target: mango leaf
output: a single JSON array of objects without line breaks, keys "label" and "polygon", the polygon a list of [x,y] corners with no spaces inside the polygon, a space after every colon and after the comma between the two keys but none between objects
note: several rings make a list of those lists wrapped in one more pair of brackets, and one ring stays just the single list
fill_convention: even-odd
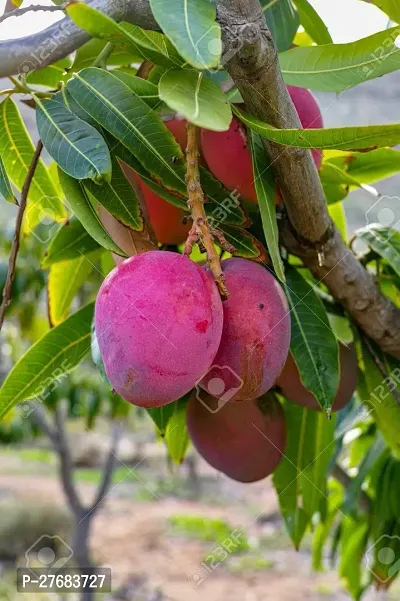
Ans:
[{"label": "mango leaf", "polygon": [[339,384],[339,350],[335,336],[330,326],[327,314],[321,301],[309,284],[294,267],[286,264],[286,281],[285,290],[290,305],[291,323],[292,329],[290,351],[297,366],[302,384],[313,394],[324,411],[329,415]]},{"label": "mango leaf", "polygon": [[214,5],[207,0],[150,0],[150,5],[154,16],[160,27],[172,42],[182,57],[191,65],[197,69],[203,70],[217,67],[219,63],[222,49],[221,30],[216,21],[216,10]]},{"label": "mango leaf", "polygon": [[340,150],[353,149],[373,149],[379,147],[396,145],[400,143],[400,124],[368,126],[359,126],[304,130],[288,129],[281,130],[263,122],[243,111],[234,105],[233,111],[245,125],[263,137],[279,144],[312,149],[316,148],[323,149],[335,148]]},{"label": "mango leaf", "polygon": [[174,402],[161,407],[149,408],[148,407],[147,412],[150,416],[155,424],[160,435],[163,439],[165,437],[167,426],[170,419],[173,414],[176,410],[175,406],[176,402]]},{"label": "mango leaf", "polygon": [[78,104],[95,119],[103,127],[132,152],[155,179],[162,182],[165,187],[186,194],[185,173],[183,165],[183,153],[173,136],[161,120],[140,97],[135,94],[122,82],[108,72],[94,68],[88,68],[76,75],[67,83],[67,88]]},{"label": "mango leaf", "polygon": [[390,148],[380,148],[367,153],[360,152],[358,153],[336,153],[340,156],[329,157],[324,162],[322,169],[327,165],[332,165],[345,171],[356,180],[363,184],[367,184],[374,183],[400,172],[400,151]]},{"label": "mango leaf", "polygon": [[355,234],[358,237],[370,247],[374,251],[388,262],[397,274],[400,276],[400,232],[394,229],[377,224],[373,224],[364,228],[357,230]]},{"label": "mango leaf", "polygon": [[297,550],[310,523],[314,513],[320,511],[320,504],[326,500],[327,467],[334,448],[332,444],[334,433],[334,425],[320,413],[286,402],[284,407],[287,426],[290,435],[287,439],[285,452],[281,462],[273,475],[273,483],[276,490],[281,511],[290,536]]},{"label": "mango leaf", "polygon": [[[0,154],[5,168],[11,180],[18,190],[22,189],[34,152],[34,146],[16,105],[12,99],[8,98],[0,104]],[[30,188],[24,223],[24,232],[28,233],[35,228],[46,215],[52,219],[59,221],[66,217],[65,209],[61,201],[43,162],[39,160]]]},{"label": "mango leaf", "polygon": [[299,14],[300,22],[304,29],[309,35],[315,43],[320,45],[333,43],[333,41],[327,27],[317,12],[308,0],[293,0],[293,2],[296,7]]},{"label": "mango leaf", "polygon": [[88,198],[80,182],[72,178],[60,169],[59,171],[60,182],[69,204],[75,215],[81,222],[83,226],[90,235],[100,245],[107,249],[112,251],[121,256],[126,256],[122,250],[114,243],[101,222],[99,217],[95,209]]},{"label": "mango leaf", "polygon": [[86,31],[93,37],[97,37],[113,44],[121,46],[126,49],[144,59],[148,60],[153,63],[168,66],[181,66],[184,62],[180,56],[176,52],[174,47],[165,36],[157,32],[147,31],[128,23],[118,23],[103,13],[84,3],[79,2],[68,5],[66,12],[77,25]]},{"label": "mango leaf", "polygon": [[364,395],[360,397],[364,407],[369,408],[387,444],[396,458],[400,460],[400,408],[392,392],[398,385],[398,364],[395,360],[384,355],[379,348],[370,341],[376,355],[385,369],[388,377],[384,378],[378,369],[369,349],[364,344],[363,348],[364,376],[365,390]]},{"label": "mango leaf", "polygon": [[4,198],[6,200],[11,203],[15,204],[16,201],[13,193],[9,179],[7,174],[2,160],[0,155],[0,193]]},{"label": "mango leaf", "polygon": [[338,92],[344,91],[365,81],[371,80],[400,69],[400,48],[395,44],[400,31],[398,27],[377,33],[357,41],[344,44],[330,44],[295,48],[279,54],[280,65],[285,82],[292,85],[316,90]]},{"label": "mango leaf", "polygon": [[331,218],[337,228],[342,236],[343,240],[347,241],[347,224],[345,211],[342,202],[337,202],[335,203],[330,203],[328,207],[328,211]]},{"label": "mango leaf", "polygon": [[41,268],[47,268],[54,264],[67,261],[88,254],[95,250],[100,248],[99,244],[91,237],[78,219],[73,217],[61,227],[52,239],[41,263]]},{"label": "mango leaf", "polygon": [[170,457],[174,463],[180,465],[184,460],[189,443],[189,436],[186,424],[186,418],[187,404],[189,400],[190,394],[189,394],[176,401],[173,405],[173,412],[168,420],[165,431],[165,440]]},{"label": "mango leaf", "polygon": [[101,135],[96,129],[69,111],[62,103],[55,100],[42,101],[35,97],[37,105],[36,114],[37,127],[44,146],[49,154],[68,175],[78,180],[90,178],[97,182],[110,181],[111,177],[111,159],[108,147]]},{"label": "mango leaf", "polygon": [[50,323],[55,326],[64,321],[68,316],[73,301],[77,292],[88,279],[94,267],[94,262],[97,257],[97,251],[87,256],[82,254],[77,258],[56,263],[51,266],[48,279],[48,306]]},{"label": "mango leaf", "polygon": [[74,314],[58,326],[50,330],[35,344],[26,352],[9,373],[0,390],[0,419],[4,417],[13,406],[22,401],[38,397],[38,402],[42,402],[46,397],[48,388],[55,389],[63,377],[79,364],[82,359],[90,350],[91,323],[93,318],[94,308],[94,302]]},{"label": "mango leaf", "polygon": [[340,543],[341,549],[339,569],[340,577],[344,579],[348,591],[354,599],[359,599],[363,590],[362,579],[363,572],[362,567],[362,561],[367,547],[369,523],[364,520],[360,520],[352,519],[347,516],[341,523],[341,530]]},{"label": "mango leaf", "polygon": [[275,197],[276,196],[274,179],[271,168],[271,162],[263,146],[261,138],[252,131],[249,137],[251,156],[252,154],[254,180],[264,233],[270,257],[277,276],[283,283],[285,280],[285,275],[283,263],[280,255],[279,244],[279,235],[276,218]]},{"label": "mango leaf", "polygon": [[158,93],[158,89],[156,85],[140,77],[131,74],[122,69],[115,69],[111,73],[119,79],[152,108],[154,109],[162,105]]},{"label": "mango leaf", "polygon": [[251,234],[247,231],[241,228],[227,225],[221,221],[218,226],[222,231],[228,243],[235,247],[235,252],[232,254],[236,257],[248,258],[261,263],[269,263],[269,259],[265,249],[261,243]]},{"label": "mango leaf", "polygon": [[[91,66],[104,48],[107,42],[104,40],[93,38],[77,49],[72,69],[75,72]],[[115,48],[107,60],[107,65],[112,66],[130,65],[132,63],[139,63],[141,60],[141,56],[129,53],[126,49],[122,48]]]},{"label": "mango leaf", "polygon": [[159,94],[161,99],[173,110],[184,116],[189,121],[200,127],[216,131],[224,131],[228,129],[232,118],[231,109],[222,90],[210,79],[194,71],[186,71],[182,69],[172,69],[161,77],[159,84]]},{"label": "mango leaf", "polygon": [[371,3],[378,7],[381,10],[388,15],[391,20],[397,23],[400,23],[400,6],[397,0],[363,0],[366,2]]},{"label": "mango leaf", "polygon": [[107,209],[118,221],[136,231],[141,231],[143,228],[143,220],[141,215],[139,202],[134,190],[127,180],[121,167],[118,161],[114,159],[112,166],[112,178],[110,183],[105,182],[100,186],[89,180],[83,183],[85,187],[95,199]]},{"label": "mango leaf", "polygon": [[263,8],[268,26],[273,36],[279,51],[282,52],[289,48],[293,41],[297,30],[300,24],[299,16],[293,5],[292,0],[265,0],[261,0],[261,4]]},{"label": "mango leaf", "polygon": [[72,62],[70,58],[67,57],[56,62],[41,69],[37,69],[30,72],[26,78],[27,83],[31,85],[41,85],[47,88],[56,88],[61,81],[66,81],[70,75],[66,71],[71,68]]},{"label": "mango leaf", "polygon": [[328,539],[330,538],[336,517],[340,510],[343,498],[343,487],[337,482],[331,479],[328,483],[328,508],[327,515],[324,521],[320,521],[314,531],[312,545],[312,566],[315,571],[323,571],[323,553],[324,547]]},{"label": "mango leaf", "polygon": [[373,443],[364,456],[358,468],[357,474],[351,481],[350,485],[347,487],[344,502],[342,509],[344,513],[348,514],[355,513],[357,501],[361,491],[365,480],[373,467],[387,447],[382,436],[379,431]]}]

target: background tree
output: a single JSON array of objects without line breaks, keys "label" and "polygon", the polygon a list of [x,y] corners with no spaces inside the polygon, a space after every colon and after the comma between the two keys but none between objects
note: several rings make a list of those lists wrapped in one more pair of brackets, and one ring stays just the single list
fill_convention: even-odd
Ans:
[{"label": "background tree", "polygon": [[[399,26],[347,45],[334,45],[320,17],[306,0],[283,0],[273,4],[251,0],[218,0],[215,10],[206,0],[166,1],[98,0],[90,4],[72,3],[62,7],[68,17],[40,33],[21,40],[0,42],[0,74],[11,80],[0,106],[0,190],[5,199],[20,204],[0,315],[1,325],[10,302],[21,233],[38,237],[46,246],[41,265],[46,269],[51,330],[26,352],[10,372],[0,391],[0,412],[3,417],[14,405],[37,397],[80,363],[90,349],[93,301],[70,315],[71,306],[82,285],[98,271],[105,275],[120,258],[158,247],[143,183],[160,198],[185,212],[192,225],[184,249],[190,253],[195,242],[206,257],[223,299],[230,294],[221,269],[220,254],[227,253],[267,265],[281,281],[289,303],[292,322],[291,355],[303,385],[324,411],[298,407],[282,385],[275,390],[284,406],[288,437],[284,457],[274,474],[281,510],[294,544],[298,549],[307,530],[314,526],[314,565],[321,567],[322,548],[334,529],[334,553],[341,553],[340,571],[355,599],[372,583],[386,589],[399,573],[400,531],[397,501],[399,453],[400,312],[399,307],[400,239],[395,218],[389,225],[369,224],[348,243],[343,208],[338,204],[352,188],[368,185],[398,170],[399,124],[357,127],[304,129],[286,85],[338,92],[400,68]],[[209,164],[197,128],[225,133],[231,127],[232,116],[247,127],[258,204],[239,194],[239,202],[203,165]],[[331,413],[340,380],[338,341],[356,348],[359,375],[357,391],[350,405],[332,418]],[[188,440],[184,424],[186,398],[150,413],[158,427],[174,424],[167,441],[174,460],[182,460]],[[40,143],[34,148],[13,99],[14,94],[24,94],[24,101],[35,110]],[[162,124],[173,111],[187,119],[187,155],[180,149],[186,142]],[[348,460],[345,433],[357,428],[350,450],[365,450],[354,476],[347,473]],[[400,13],[393,3],[376,3],[397,24]],[[319,173],[309,149],[325,151]],[[358,256],[352,249],[355,238],[363,241],[368,249]],[[48,168],[41,160],[42,146],[54,161]],[[175,240],[167,249],[183,252]],[[306,34],[295,36],[301,22]],[[10,181],[21,193],[17,201]],[[205,155],[197,164],[200,145]],[[276,207],[277,189],[283,201]]]}]

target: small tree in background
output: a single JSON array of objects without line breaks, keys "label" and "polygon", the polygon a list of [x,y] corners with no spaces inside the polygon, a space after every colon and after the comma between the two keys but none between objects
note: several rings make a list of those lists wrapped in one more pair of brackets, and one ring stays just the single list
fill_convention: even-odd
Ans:
[{"label": "small tree in background", "polygon": [[[223,300],[230,294],[219,259],[232,255],[266,266],[282,284],[290,309],[292,371],[273,391],[285,411],[287,442],[282,459],[273,476],[283,518],[295,547],[299,548],[306,532],[313,528],[313,567],[321,570],[324,546],[333,538],[333,552],[349,591],[357,600],[371,584],[386,590],[400,571],[399,475],[400,290],[400,200],[378,197],[373,211],[366,211],[366,225],[348,242],[343,202],[351,189],[372,184],[399,171],[400,124],[331,128],[301,128],[301,114],[289,86],[341,93],[351,87],[400,68],[399,26],[350,44],[334,45],[323,21],[307,1],[217,0],[216,8],[205,0],[99,1],[93,4],[73,3],[60,7],[68,16],[45,31],[25,39],[0,43],[0,74],[11,79],[0,106],[0,191],[6,200],[20,204],[0,313],[1,326],[10,302],[21,235],[37,238],[41,257],[35,256],[39,281],[46,280],[50,328],[14,365],[0,390],[0,413],[3,418],[16,404],[34,403],[84,360],[93,344],[95,363],[103,371],[92,329],[95,297],[102,277],[124,258],[158,248],[188,255],[195,261],[207,260]],[[182,462],[188,443],[185,397],[148,412],[164,435],[173,460]],[[59,454],[63,485],[76,519],[85,512],[71,482],[60,407],[56,404],[53,425],[43,418],[40,403],[32,414]],[[353,347],[359,382],[351,403],[336,414],[335,398],[348,362],[339,363],[339,344]],[[35,112],[40,140],[35,149],[13,98],[19,95]],[[80,568],[90,563],[86,533],[78,528],[74,549]],[[235,165],[227,161],[235,139],[230,127],[242,132],[241,146],[248,144],[248,154]],[[184,133],[165,123],[173,112],[187,119],[187,150]],[[106,465],[104,480],[93,507],[103,499],[112,471],[112,451]],[[374,2],[397,24],[400,12],[393,2]],[[206,149],[206,130],[212,133],[210,148],[217,151],[216,165]],[[300,402],[285,386],[297,376]],[[44,147],[53,161],[47,168],[40,157]],[[355,240],[361,240],[367,249],[358,254],[354,249]],[[252,180],[241,180],[246,159]],[[322,167],[318,153],[315,161],[308,149],[323,150]],[[149,194],[164,203],[154,210]],[[372,223],[376,213],[383,223]],[[245,193],[245,183],[254,187]]]}]

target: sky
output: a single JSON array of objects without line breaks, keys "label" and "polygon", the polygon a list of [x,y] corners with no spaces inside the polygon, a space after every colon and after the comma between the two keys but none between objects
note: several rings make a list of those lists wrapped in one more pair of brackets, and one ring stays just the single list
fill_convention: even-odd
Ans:
[{"label": "sky", "polygon": [[[385,29],[388,21],[386,16],[374,6],[360,0],[310,0],[310,2],[319,13],[328,26],[333,39],[336,43],[353,41]],[[25,15],[17,18],[13,17],[0,24],[0,39],[18,38],[39,31],[43,29],[58,19],[58,13],[39,13]],[[24,0],[23,7],[33,4],[51,5],[51,0],[42,0],[38,2],[33,0]],[[6,0],[0,0],[0,15],[3,11]]]}]

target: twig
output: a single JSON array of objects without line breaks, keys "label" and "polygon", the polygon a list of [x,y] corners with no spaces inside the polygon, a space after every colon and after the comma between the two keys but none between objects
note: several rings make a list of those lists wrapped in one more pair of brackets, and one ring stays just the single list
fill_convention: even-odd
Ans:
[{"label": "twig", "polygon": [[7,18],[14,17],[18,17],[23,15],[29,12],[36,12],[43,11],[48,12],[63,11],[65,7],[64,3],[63,5],[52,5],[48,6],[36,5],[31,5],[27,7],[21,8],[17,8],[10,12],[5,13],[4,15],[0,17],[0,23],[4,22]]},{"label": "twig", "polygon": [[150,61],[146,60],[144,61],[143,61],[138,70],[136,74],[136,76],[140,78],[147,79],[151,69],[152,69],[153,65]]},{"label": "twig", "polygon": [[23,218],[25,210],[30,187],[40,156],[43,146],[40,139],[37,145],[22,189],[20,203],[17,216],[15,232],[10,255],[7,276],[3,291],[3,297],[0,309],[0,331],[3,325],[6,311],[11,301],[12,285],[14,278],[17,258],[20,245],[20,236]]},{"label": "twig", "polygon": [[[372,345],[367,337],[361,332],[361,337],[363,342],[367,348],[377,368],[384,380],[390,379],[390,377],[383,362],[381,360],[375,351]],[[400,395],[396,388],[392,388],[394,389],[390,391],[395,400],[400,407]]]},{"label": "twig", "polygon": [[103,477],[97,493],[92,505],[87,511],[93,515],[100,508],[105,497],[110,487],[112,479],[113,473],[117,458],[118,448],[120,438],[122,430],[122,422],[114,422],[112,426],[112,430],[110,446],[103,469]]},{"label": "twig", "polygon": [[208,263],[222,298],[227,298],[228,294],[221,265],[220,258],[215,249],[214,244],[215,237],[223,248],[232,254],[236,250],[227,243],[222,233],[218,231],[208,223],[204,207],[204,194],[201,187],[198,160],[199,153],[198,146],[198,128],[193,124],[188,121],[187,128],[187,170],[186,181],[188,193],[188,205],[192,215],[193,223],[185,247],[185,254],[189,255],[195,242],[206,250]]},{"label": "twig", "polygon": [[[336,463],[333,468],[331,473],[334,478],[341,484],[342,484],[345,489],[349,488],[352,482],[352,478]],[[371,509],[371,501],[367,494],[363,491],[360,491],[358,498],[358,502],[361,509],[366,512],[369,513]]]}]

